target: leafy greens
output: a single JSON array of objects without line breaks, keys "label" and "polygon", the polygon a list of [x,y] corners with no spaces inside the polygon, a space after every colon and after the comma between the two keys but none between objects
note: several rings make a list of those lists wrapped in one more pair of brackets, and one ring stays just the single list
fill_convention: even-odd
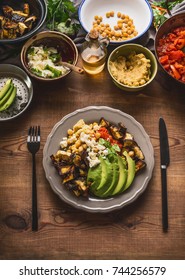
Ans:
[{"label": "leafy greens", "polygon": [[73,27],[74,31],[74,32],[78,31],[80,25],[78,20],[78,16],[77,9],[72,1],[68,0],[47,0],[47,7],[48,9],[46,22],[47,26],[50,30],[58,30],[58,25],[61,23],[66,23],[70,18],[71,22],[71,26]]},{"label": "leafy greens", "polygon": [[168,10],[171,11],[175,6],[183,1],[184,0],[177,0],[172,2],[168,2],[168,4],[166,0],[163,0],[159,1],[151,1],[151,5],[153,12],[154,17],[154,21],[153,22],[156,29],[167,19]]}]

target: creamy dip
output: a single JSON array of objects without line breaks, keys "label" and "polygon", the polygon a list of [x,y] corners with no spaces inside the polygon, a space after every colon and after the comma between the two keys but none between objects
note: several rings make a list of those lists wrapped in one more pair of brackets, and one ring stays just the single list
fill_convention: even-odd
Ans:
[{"label": "creamy dip", "polygon": [[146,83],[150,78],[151,70],[150,72],[151,64],[151,63],[149,59],[147,59],[143,53],[136,54],[135,52],[132,52],[129,56],[125,57],[124,56],[120,56],[114,61],[110,61],[110,71],[115,79],[119,82],[125,85],[133,87],[142,85]]}]

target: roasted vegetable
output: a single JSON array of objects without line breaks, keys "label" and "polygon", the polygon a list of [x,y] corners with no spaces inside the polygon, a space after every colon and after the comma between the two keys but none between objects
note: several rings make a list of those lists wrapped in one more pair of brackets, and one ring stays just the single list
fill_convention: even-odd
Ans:
[{"label": "roasted vegetable", "polygon": [[88,188],[85,179],[87,175],[87,171],[88,169],[82,155],[78,154],[70,154],[65,151],[61,150],[59,150],[55,155],[51,155],[51,159],[60,176],[65,187],[74,192],[76,196],[83,195],[81,194],[86,195]]},{"label": "roasted vegetable", "polygon": [[135,160],[135,164],[136,172],[137,172],[145,168],[146,166],[146,162],[144,160],[138,159],[137,157],[133,160]]},{"label": "roasted vegetable", "polygon": [[116,126],[112,125],[109,127],[110,132],[114,139],[119,140],[123,139],[125,135],[126,134],[122,134],[121,130],[118,130],[120,129]]},{"label": "roasted vegetable", "polygon": [[136,142],[132,139],[125,139],[123,143],[123,151],[125,151],[125,149],[128,153],[132,151],[134,154],[132,156],[133,158],[136,157],[139,159],[144,160],[144,156],[142,151],[141,149]]},{"label": "roasted vegetable", "polygon": [[0,17],[0,38],[3,39],[14,39],[22,36],[33,28],[35,23],[37,19],[35,15],[30,15],[30,10],[29,5],[28,3],[24,3],[23,10],[13,10],[13,8],[7,5],[6,5],[2,7],[2,11],[3,15],[1,16]]},{"label": "roasted vegetable", "polygon": [[110,127],[110,123],[102,117],[99,122],[99,125],[102,127],[107,127],[105,128]]}]

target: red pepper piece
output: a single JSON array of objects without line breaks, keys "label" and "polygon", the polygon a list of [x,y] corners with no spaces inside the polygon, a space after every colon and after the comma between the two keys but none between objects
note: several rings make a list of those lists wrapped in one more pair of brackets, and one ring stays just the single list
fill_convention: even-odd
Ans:
[{"label": "red pepper piece", "polygon": [[174,42],[175,47],[178,49],[182,49],[185,45],[185,39],[181,38],[183,39],[179,38],[177,38]]},{"label": "red pepper piece", "polygon": [[163,65],[167,64],[169,59],[169,56],[167,55],[163,55],[165,56],[161,56],[159,59],[159,62]]},{"label": "red pepper piece", "polygon": [[185,56],[185,54],[180,50],[176,50],[178,51],[171,51],[169,54],[169,59],[172,60],[176,60],[180,59]]},{"label": "red pepper piece", "polygon": [[170,67],[172,71],[175,78],[179,80],[181,77],[180,73],[178,72],[174,65],[170,65]]}]

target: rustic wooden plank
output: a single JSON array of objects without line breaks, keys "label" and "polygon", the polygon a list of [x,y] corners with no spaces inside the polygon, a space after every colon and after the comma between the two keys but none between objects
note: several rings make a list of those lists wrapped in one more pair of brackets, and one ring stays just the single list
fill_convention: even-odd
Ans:
[{"label": "rustic wooden plank", "polygon": [[[184,87],[176,84],[164,76],[163,72],[159,71],[156,78],[151,85],[139,94],[132,95],[123,92],[114,85],[106,70],[94,77],[72,73],[66,79],[56,83],[46,84],[33,81],[34,89],[34,97],[30,108],[19,118],[9,122],[0,123],[0,237],[0,259],[185,259],[185,192],[184,183],[185,179],[184,142],[185,137],[184,118],[185,100]],[[77,210],[62,202],[52,191],[46,179],[42,165],[42,153],[47,137],[55,123],[67,114],[75,110],[90,105],[104,105],[119,109],[135,117],[144,127],[151,138],[155,154],[155,166],[152,178],[145,193],[134,203],[120,210],[105,214],[93,214]],[[167,124],[169,137],[171,161],[168,171],[169,227],[169,233],[163,233],[161,222],[161,192],[158,122],[159,116],[163,116]],[[26,143],[27,129],[32,124],[41,124],[41,147],[37,156],[39,232],[31,232],[31,157],[27,150]]]}]

